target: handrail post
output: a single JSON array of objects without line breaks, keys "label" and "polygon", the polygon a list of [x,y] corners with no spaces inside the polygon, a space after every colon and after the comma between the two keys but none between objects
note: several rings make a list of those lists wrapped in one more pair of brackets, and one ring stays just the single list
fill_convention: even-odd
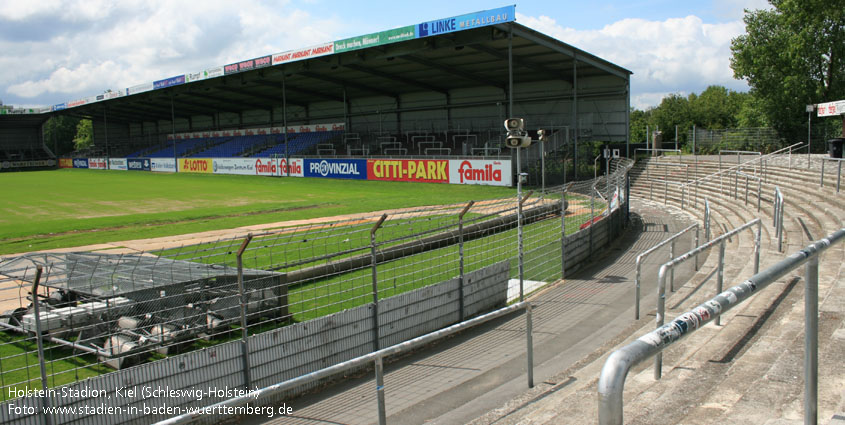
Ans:
[{"label": "handrail post", "polygon": [[32,287],[32,302],[34,310],[36,326],[36,336],[38,353],[42,388],[45,395],[40,397],[42,406],[45,411],[44,418],[47,425],[52,424],[52,415],[45,413],[50,406],[50,400],[46,395],[49,387],[47,377],[41,326],[41,320],[39,308],[40,301],[38,298],[38,292],[42,271],[42,266],[36,266],[36,272]]},{"label": "handrail post", "polygon": [[824,187],[824,178],[825,162],[824,158],[821,158],[821,171],[820,176],[821,174],[820,181],[820,187]]},{"label": "handrail post", "polygon": [[836,187],[836,191],[838,194],[840,190],[841,174],[841,170],[842,160],[839,160],[838,163],[837,182]]},{"label": "handrail post", "polygon": [[[693,249],[694,249],[698,246],[699,246],[700,241],[699,240],[699,228],[697,224],[696,224],[694,244]],[[699,270],[699,256],[700,252],[695,255],[694,264],[694,270],[697,271]]]},{"label": "handrail post", "polygon": [[759,213],[761,209],[761,200],[762,184],[762,180],[758,178],[757,202],[757,212]]},{"label": "handrail post", "polygon": [[376,389],[377,395],[378,413],[379,425],[387,425],[386,416],[385,395],[383,365],[383,356],[376,356],[375,361]]},{"label": "handrail post", "polygon": [[641,258],[639,255],[636,259],[635,289],[635,320],[639,320],[640,316],[640,306],[641,276]]},{"label": "handrail post", "polygon": [[464,244],[463,221],[463,217],[474,204],[474,201],[471,200],[459,214],[458,220],[459,230],[459,298],[459,320],[463,321],[465,317],[464,283]]},{"label": "handrail post", "polygon": [[[718,268],[717,273],[717,289],[716,294],[721,294],[723,291],[724,269],[724,264],[726,243],[724,238],[722,240],[719,246]],[[717,316],[715,322],[717,327],[720,325],[720,316]]]},{"label": "handrail post", "polygon": [[754,268],[754,272],[756,275],[759,271],[761,249],[762,221],[760,221],[757,225],[757,229],[755,241],[755,253]]},{"label": "handrail post", "polygon": [[373,351],[378,351],[380,346],[379,341],[378,305],[378,291],[377,268],[376,232],[387,218],[387,214],[383,214],[375,224],[371,230],[370,236],[371,242],[371,258],[372,280],[372,296],[373,300],[372,311],[372,325]]},{"label": "handrail post", "polygon": [[818,424],[817,408],[818,380],[818,270],[819,256],[816,252],[807,261],[805,271],[805,334],[804,379],[805,383],[804,394],[804,424]]},{"label": "handrail post", "polygon": [[[671,240],[673,241],[670,243],[669,260],[670,261],[672,261],[675,257],[675,240]],[[673,292],[675,291],[674,286],[674,268],[673,266],[670,270],[670,275],[669,279],[670,283],[670,291]]]},{"label": "handrail post", "polygon": [[[668,267],[665,263],[659,270],[658,275],[658,296],[656,320],[656,329],[661,327],[664,323],[665,305],[665,291],[666,275]],[[660,380],[662,375],[662,353],[656,353],[654,364],[654,380]]]},{"label": "handrail post", "polygon": [[237,262],[237,279],[240,302],[240,319],[242,331],[241,347],[242,355],[242,363],[244,378],[244,387],[248,389],[251,385],[249,354],[247,318],[246,316],[247,304],[246,293],[243,280],[243,266],[242,257],[243,253],[251,241],[253,237],[252,233],[249,233],[244,240],[236,254]]},{"label": "handrail post", "polygon": [[566,222],[565,218],[566,214],[566,206],[567,206],[565,198],[566,192],[566,187],[564,187],[561,194],[561,279],[565,279],[566,261]]}]

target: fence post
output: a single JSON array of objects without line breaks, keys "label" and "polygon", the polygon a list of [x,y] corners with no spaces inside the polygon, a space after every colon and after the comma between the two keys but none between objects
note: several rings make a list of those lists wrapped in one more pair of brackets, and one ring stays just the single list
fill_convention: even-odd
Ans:
[{"label": "fence post", "polygon": [[[717,289],[716,294],[721,294],[723,291],[724,267],[724,262],[726,243],[723,238],[719,246],[719,253],[717,277]],[[718,327],[720,324],[720,316],[717,316],[715,322]]]},{"label": "fence post", "polygon": [[524,202],[533,194],[533,191],[528,191],[530,192],[518,200],[518,262],[519,278],[520,298],[520,302],[524,301],[524,260],[523,237],[523,228],[522,224],[523,220],[522,214]]},{"label": "fence post", "polygon": [[758,222],[756,235],[755,240],[755,255],[754,272],[756,275],[759,271],[761,245],[762,222]]},{"label": "fence post", "polygon": [[[694,249],[699,246],[699,228],[700,227],[696,226],[695,233],[694,244],[692,248],[693,249]],[[697,271],[699,270],[699,253],[697,253],[694,260],[694,270]]]},{"label": "fence post", "polygon": [[761,200],[762,184],[762,180],[758,178],[757,202],[757,212],[760,212],[761,208]]},{"label": "fence post", "polygon": [[[32,302],[34,310],[36,325],[36,336],[40,370],[42,389],[45,395],[41,397],[42,406],[46,411],[50,406],[50,402],[47,396],[48,384],[42,336],[40,311],[39,306],[40,302],[38,298],[38,289],[42,272],[42,268],[40,265],[36,267],[36,272],[32,287]],[[46,414],[44,416],[46,425],[51,425],[52,421],[52,415]]]},{"label": "fence post", "polygon": [[592,187],[591,192],[591,213],[590,217],[589,236],[589,255],[592,256],[593,252],[593,231],[594,209],[595,191],[595,187]]},{"label": "fence post", "polygon": [[376,385],[378,409],[379,425],[386,425],[386,414],[385,397],[384,382],[383,363],[383,359],[381,356],[377,356],[375,360],[375,365]]},{"label": "fence post", "polygon": [[474,201],[471,200],[459,214],[459,218],[458,222],[459,226],[459,320],[463,321],[465,317],[464,281],[464,249],[463,218],[469,209],[474,205]]},{"label": "fence post", "polygon": [[805,270],[805,335],[804,378],[805,382],[804,395],[804,424],[818,424],[817,410],[818,374],[818,253],[809,257]]},{"label": "fence post", "polygon": [[565,198],[566,190],[565,186],[562,191],[561,204],[561,279],[565,279],[566,261],[566,222],[565,218],[566,212],[566,202]]},{"label": "fence post", "polygon": [[[674,258],[675,245],[675,241],[674,238],[670,244],[669,261],[672,261]],[[674,286],[674,267],[672,267],[670,271],[670,291],[673,292],[675,291]]]},{"label": "fence post", "polygon": [[249,389],[251,382],[249,356],[248,336],[247,319],[246,315],[247,303],[245,289],[243,279],[243,268],[242,257],[243,253],[251,241],[253,237],[250,232],[242,243],[237,253],[237,276],[238,290],[240,298],[240,317],[242,332],[241,344],[243,371],[244,376],[245,388]]},{"label": "fence post", "polygon": [[527,303],[525,312],[526,316],[526,330],[527,356],[527,367],[528,387],[533,389],[534,385],[533,369],[534,365],[533,340],[533,330],[532,307],[531,302]]},{"label": "fence post", "polygon": [[373,351],[378,351],[379,347],[379,334],[378,311],[378,291],[377,268],[376,232],[387,218],[387,214],[383,214],[375,224],[371,230],[370,236],[371,242],[371,258],[372,280],[372,295],[373,299],[372,318]]},{"label": "fence post", "polygon": [[841,169],[842,161],[840,160],[839,159],[838,163],[837,182],[836,187],[836,191],[838,194],[840,190],[841,174]]}]

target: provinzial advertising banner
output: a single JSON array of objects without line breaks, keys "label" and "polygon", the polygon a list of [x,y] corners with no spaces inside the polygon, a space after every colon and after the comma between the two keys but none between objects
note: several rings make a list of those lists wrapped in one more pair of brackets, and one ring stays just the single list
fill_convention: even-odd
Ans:
[{"label": "provinzial advertising banner", "polygon": [[449,18],[431,21],[418,24],[416,30],[417,38],[420,38],[480,27],[515,21],[515,6],[511,5],[505,7],[472,13]]},{"label": "provinzial advertising banner", "polygon": [[157,172],[176,172],[176,160],[173,158],[151,158],[150,163],[150,171]]},{"label": "provinzial advertising banner", "polygon": [[213,168],[212,159],[208,158],[179,158],[179,172],[200,173],[213,173]]},{"label": "provinzial advertising banner", "polygon": [[371,159],[367,161],[367,175],[369,180],[399,181],[414,182],[443,183],[449,183],[449,160],[410,160],[378,159]]},{"label": "provinzial advertising banner", "polygon": [[105,158],[88,158],[88,168],[91,169],[95,169],[104,170],[108,169],[108,164]]},{"label": "provinzial advertising banner", "polygon": [[88,159],[86,158],[74,158],[73,161],[73,168],[78,168],[87,169],[88,167]]},{"label": "provinzial advertising banner", "polygon": [[109,169],[114,170],[127,170],[127,159],[125,158],[110,158],[109,161]]},{"label": "provinzial advertising banner", "polygon": [[363,159],[305,159],[304,164],[304,177],[315,177],[345,179],[367,179],[367,160]]},{"label": "provinzial advertising banner", "polygon": [[304,177],[304,159],[298,158],[289,158],[287,161],[283,158],[279,160],[279,175],[283,176],[300,177]]},{"label": "provinzial advertising banner", "polygon": [[131,171],[151,171],[150,159],[146,158],[128,158],[127,161],[127,169]]},{"label": "provinzial advertising banner", "polygon": [[449,160],[449,183],[454,184],[472,184],[485,185],[508,186],[512,186],[511,165],[511,160]]},{"label": "provinzial advertising banner", "polygon": [[73,168],[73,159],[71,158],[60,158],[59,161],[59,168]]}]

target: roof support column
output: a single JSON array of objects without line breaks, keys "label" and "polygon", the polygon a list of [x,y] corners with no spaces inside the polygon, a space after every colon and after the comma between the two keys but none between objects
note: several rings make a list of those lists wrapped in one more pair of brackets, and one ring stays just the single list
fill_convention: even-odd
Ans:
[{"label": "roof support column", "polygon": [[103,109],[104,123],[104,133],[105,143],[106,159],[107,165],[110,156],[109,152],[108,137],[108,131],[107,114],[105,104]]},{"label": "roof support column", "polygon": [[283,70],[282,77],[282,101],[283,123],[283,137],[285,145],[285,163],[284,172],[287,177],[289,175],[288,148],[288,128],[287,119],[286,96],[286,85],[285,74]]},{"label": "roof support column", "polygon": [[397,128],[397,133],[401,135],[402,133],[402,128],[401,105],[401,96],[397,96],[395,99],[396,105],[395,109]]},{"label": "roof support column", "polygon": [[573,140],[574,152],[574,161],[573,165],[574,171],[574,181],[578,179],[578,136],[580,131],[578,122],[577,111],[578,107],[577,102],[577,55],[573,52],[573,78],[572,89],[573,93],[572,100],[572,127],[574,130]]},{"label": "roof support column", "polygon": [[625,124],[626,148],[626,157],[630,158],[630,110],[630,73],[626,79],[626,108],[625,115],[626,119]]},{"label": "roof support column", "polygon": [[509,24],[508,45],[508,117],[513,117],[513,93],[514,89],[513,84],[513,57],[512,53],[513,47],[513,26]]},{"label": "roof support column", "polygon": [[[448,132],[450,128],[451,124],[452,117],[451,104],[451,96],[448,90],[445,95],[446,107],[446,125],[444,131],[444,135],[448,138]],[[453,148],[457,149],[457,145]],[[447,141],[448,144],[448,139]]]},{"label": "roof support column", "polygon": [[345,129],[349,129],[349,116],[348,118],[349,110],[349,102],[347,96],[347,92],[346,87],[343,87],[343,102],[344,106],[343,110],[344,118],[344,127]]},{"label": "roof support column", "polygon": [[175,164],[176,171],[178,172],[178,160],[176,147],[175,128],[175,109],[172,94],[170,95],[171,111],[171,136],[173,143],[173,152]]}]

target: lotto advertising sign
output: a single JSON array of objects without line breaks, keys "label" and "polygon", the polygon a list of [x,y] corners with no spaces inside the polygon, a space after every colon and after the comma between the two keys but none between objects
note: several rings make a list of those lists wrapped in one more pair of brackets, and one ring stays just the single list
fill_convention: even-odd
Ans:
[{"label": "lotto advertising sign", "polygon": [[279,159],[279,175],[283,176],[300,177],[304,177],[304,159],[298,158],[291,158],[287,160],[283,159]]},{"label": "lotto advertising sign", "polygon": [[176,172],[176,160],[173,158],[152,158],[150,162],[151,164],[151,171],[156,172]]},{"label": "lotto advertising sign", "polygon": [[127,160],[127,169],[131,171],[151,171],[150,159],[146,158],[131,158]]},{"label": "lotto advertising sign", "polygon": [[212,159],[206,158],[201,159],[195,158],[179,158],[179,172],[198,173],[213,173],[213,166]]},{"label": "lotto advertising sign", "polygon": [[88,168],[91,169],[95,169],[104,170],[108,169],[108,167],[107,162],[105,158],[89,158],[88,161]]},{"label": "lotto advertising sign", "polygon": [[449,160],[449,182],[452,184],[472,184],[485,185],[508,186],[512,186],[511,165],[511,160]]},{"label": "lotto advertising sign", "polygon": [[110,158],[109,161],[109,169],[114,170],[127,170],[127,159],[125,158]]},{"label": "lotto advertising sign", "polygon": [[361,159],[305,159],[304,164],[304,177],[315,177],[345,179],[358,179],[362,180],[367,179],[367,160]]},{"label": "lotto advertising sign", "polygon": [[449,160],[387,160],[377,159],[367,161],[367,175],[369,180],[403,181],[412,182],[443,183],[449,183]]},{"label": "lotto advertising sign", "polygon": [[59,161],[59,168],[73,168],[73,159],[69,158],[60,158]]}]

